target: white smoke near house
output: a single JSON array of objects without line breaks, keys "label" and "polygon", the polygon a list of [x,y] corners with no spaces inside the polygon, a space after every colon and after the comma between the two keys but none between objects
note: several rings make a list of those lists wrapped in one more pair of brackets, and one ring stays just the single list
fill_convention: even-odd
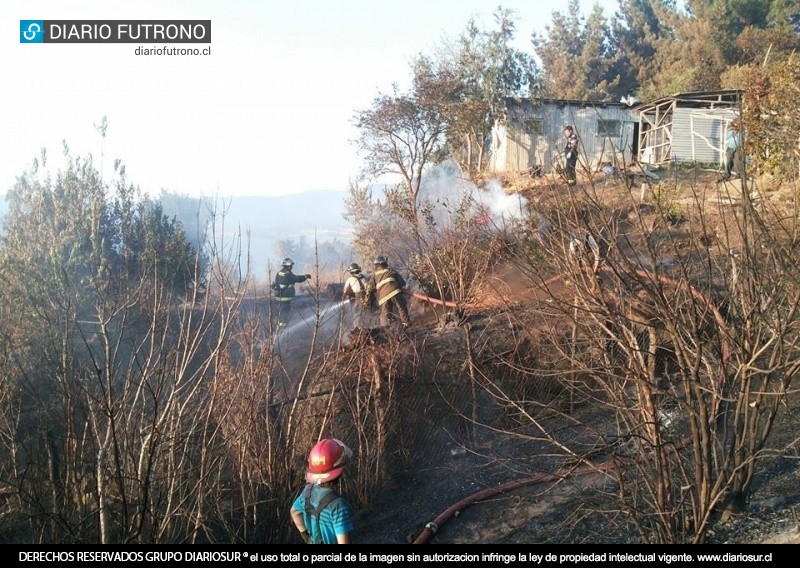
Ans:
[{"label": "white smoke near house", "polygon": [[477,194],[476,200],[486,211],[491,217],[493,223],[502,226],[514,221],[521,221],[527,217],[527,199],[518,194],[509,194],[504,191],[499,181],[492,179],[487,182],[485,188]]},{"label": "white smoke near house", "polygon": [[465,177],[458,166],[450,161],[430,169],[426,174],[421,191],[421,203],[428,202],[432,207],[431,214],[438,228],[448,227],[461,212],[465,211],[474,219],[488,228],[503,230],[509,226],[524,220],[528,217],[527,207],[528,203],[526,198],[517,194],[507,194],[498,180],[491,179],[481,189]]}]

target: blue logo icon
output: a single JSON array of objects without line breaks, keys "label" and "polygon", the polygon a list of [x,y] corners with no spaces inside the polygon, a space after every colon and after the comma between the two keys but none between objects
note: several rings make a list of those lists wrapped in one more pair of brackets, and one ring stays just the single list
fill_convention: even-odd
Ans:
[{"label": "blue logo icon", "polygon": [[45,29],[43,20],[20,20],[20,43],[42,43],[44,40],[44,31]]}]

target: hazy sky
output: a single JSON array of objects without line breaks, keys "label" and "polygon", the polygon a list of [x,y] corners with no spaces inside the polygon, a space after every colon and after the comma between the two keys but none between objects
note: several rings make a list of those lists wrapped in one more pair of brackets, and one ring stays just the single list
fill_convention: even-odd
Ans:
[{"label": "hazy sky", "polygon": [[[407,83],[411,58],[419,52],[430,53],[445,37],[456,38],[473,15],[488,28],[497,5],[515,10],[520,48],[532,53],[529,40],[532,30],[543,32],[554,11],[566,12],[568,0],[179,0],[100,1],[94,0],[1,0],[0,9],[0,62],[3,90],[0,106],[0,193],[4,193],[45,146],[51,167],[59,165],[64,139],[74,155],[92,154],[99,168],[102,140],[95,127],[105,115],[109,125],[103,152],[103,170],[108,173],[115,158],[125,162],[129,180],[154,195],[162,188],[195,196],[280,195],[319,189],[344,190],[359,169],[359,160],[351,141],[357,134],[351,123],[354,112],[368,108],[378,91],[389,92],[393,82]],[[207,47],[201,44],[20,44],[20,20],[212,20],[211,55],[185,56],[135,55],[137,47]],[[616,0],[602,0],[607,18],[617,7]],[[581,0],[586,12],[594,2]]]}]

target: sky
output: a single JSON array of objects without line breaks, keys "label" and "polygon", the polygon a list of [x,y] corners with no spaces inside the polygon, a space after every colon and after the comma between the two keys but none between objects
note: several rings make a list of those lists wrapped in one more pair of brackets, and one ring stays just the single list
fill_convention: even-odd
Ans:
[{"label": "sky", "polygon": [[[419,53],[432,53],[444,38],[457,38],[473,16],[486,29],[493,27],[492,15],[499,5],[516,12],[518,47],[532,54],[531,32],[544,33],[554,11],[566,13],[568,0],[182,0],[3,0],[0,4],[0,62],[3,90],[0,106],[0,193],[5,193],[45,147],[51,171],[63,166],[63,141],[73,156],[90,156],[107,177],[116,158],[125,164],[128,181],[154,196],[163,189],[192,196],[260,196],[285,195],[317,190],[345,191],[362,164],[354,143],[353,114],[368,108],[378,92],[389,93],[394,83],[407,86],[412,58]],[[185,20],[211,20],[211,44],[127,43],[101,44],[20,43],[20,20]],[[209,55],[136,55],[139,48],[211,47]],[[617,7],[617,0],[598,1],[609,18]],[[104,140],[96,127],[105,116],[108,126]],[[595,2],[581,0],[582,11],[588,12]]]}]

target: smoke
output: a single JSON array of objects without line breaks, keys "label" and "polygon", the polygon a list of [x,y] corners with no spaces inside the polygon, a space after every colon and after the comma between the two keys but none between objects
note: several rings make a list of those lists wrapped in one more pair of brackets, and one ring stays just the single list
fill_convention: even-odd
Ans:
[{"label": "smoke", "polygon": [[443,228],[448,226],[460,216],[467,215],[488,227],[502,228],[508,225],[525,220],[528,216],[527,210],[528,200],[523,196],[516,194],[507,194],[498,180],[490,179],[482,189],[464,177],[459,167],[451,160],[430,169],[426,174],[421,191],[422,202],[431,206],[431,215],[437,226]]},{"label": "smoke", "polygon": [[499,181],[492,179],[486,182],[485,189],[477,194],[476,201],[480,206],[484,207],[488,215],[490,215],[492,222],[499,225],[514,221],[521,221],[527,218],[527,199],[518,194],[508,194],[503,190]]}]

